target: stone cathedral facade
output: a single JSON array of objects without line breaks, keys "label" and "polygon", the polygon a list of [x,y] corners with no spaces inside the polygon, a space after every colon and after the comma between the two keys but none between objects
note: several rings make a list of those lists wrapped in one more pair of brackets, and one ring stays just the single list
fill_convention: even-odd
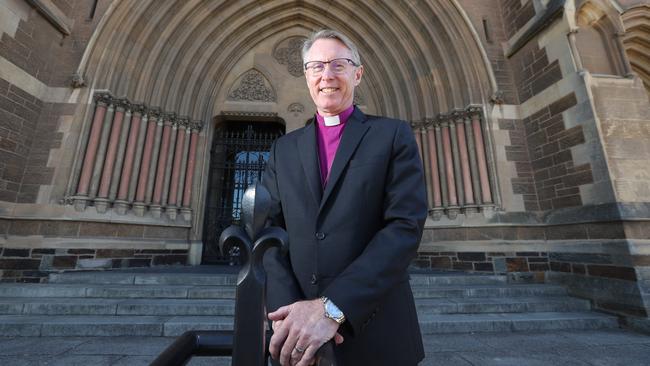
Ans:
[{"label": "stone cathedral facade", "polygon": [[420,0],[416,1],[168,0],[7,0],[0,2],[0,280],[40,282],[52,271],[224,263],[233,257],[214,248],[220,231],[238,219],[242,191],[259,177],[273,139],[302,125],[315,113],[303,77],[300,47],[305,36],[326,26],[344,32],[359,45],[366,73],[354,101],[364,112],[409,120],[419,146],[425,171],[430,214],[415,266],[437,269],[509,274],[515,279],[561,283],[606,311],[646,317],[650,306],[650,0]]}]

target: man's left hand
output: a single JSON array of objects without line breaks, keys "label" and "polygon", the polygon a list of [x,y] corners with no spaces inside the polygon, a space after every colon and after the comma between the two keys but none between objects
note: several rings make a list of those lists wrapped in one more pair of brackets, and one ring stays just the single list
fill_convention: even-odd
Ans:
[{"label": "man's left hand", "polygon": [[269,320],[274,321],[274,333],[270,341],[269,350],[273,358],[279,361],[281,365],[307,366],[313,363],[315,354],[322,345],[334,337],[337,344],[341,343],[344,338],[337,333],[339,325],[335,320],[324,317],[324,306],[320,299],[301,301],[280,308],[268,315]]}]

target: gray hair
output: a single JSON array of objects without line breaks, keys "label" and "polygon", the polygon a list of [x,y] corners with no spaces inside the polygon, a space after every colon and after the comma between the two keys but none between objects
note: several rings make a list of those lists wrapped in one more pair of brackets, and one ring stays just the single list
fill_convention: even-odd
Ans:
[{"label": "gray hair", "polygon": [[301,56],[302,55],[303,64],[306,60],[306,56],[309,51],[315,42],[320,39],[334,39],[339,41],[345,45],[352,53],[352,60],[358,65],[362,64],[361,63],[359,52],[356,46],[348,37],[341,33],[333,30],[328,29],[324,29],[313,33],[303,44]]}]

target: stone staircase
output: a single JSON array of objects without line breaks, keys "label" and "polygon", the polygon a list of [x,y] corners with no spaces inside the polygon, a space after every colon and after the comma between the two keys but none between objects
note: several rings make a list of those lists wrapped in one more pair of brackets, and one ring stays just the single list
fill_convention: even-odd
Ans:
[{"label": "stone staircase", "polygon": [[[161,269],[136,272],[115,271],[97,272],[71,272],[51,275],[47,284],[0,284],[0,335],[5,336],[177,336],[188,330],[232,329],[236,274],[198,273],[181,269],[173,271]],[[506,276],[496,276],[450,273],[434,274],[413,274],[411,280],[423,334],[482,332],[540,331],[547,330],[617,328],[618,324],[616,317],[592,311],[588,301],[569,297],[564,287],[545,284],[508,284]]]}]

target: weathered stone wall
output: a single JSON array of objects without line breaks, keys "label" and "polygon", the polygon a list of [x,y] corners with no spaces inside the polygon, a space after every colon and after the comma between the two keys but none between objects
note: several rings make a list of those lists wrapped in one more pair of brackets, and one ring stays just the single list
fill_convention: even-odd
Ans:
[{"label": "weathered stone wall", "polygon": [[622,222],[603,222],[565,225],[505,226],[430,229],[425,230],[418,257],[412,264],[417,267],[444,270],[457,270],[498,274],[507,274],[516,280],[558,282],[566,285],[574,295],[592,299],[597,307],[614,312],[644,316],[648,314],[647,303],[648,292],[646,279],[649,273],[650,253],[645,245],[650,239],[650,226],[645,222],[626,221]]},{"label": "weathered stone wall", "polygon": [[110,223],[72,221],[0,219],[0,281],[9,282],[21,281],[38,282],[42,280],[50,273],[65,270],[97,270],[115,268],[144,267],[159,265],[186,264],[188,260],[188,228]]},{"label": "weathered stone wall", "polygon": [[504,21],[503,22],[507,37],[510,38],[516,34],[523,26],[533,18],[536,14],[533,0],[521,1],[523,0],[502,0],[501,3]]}]

